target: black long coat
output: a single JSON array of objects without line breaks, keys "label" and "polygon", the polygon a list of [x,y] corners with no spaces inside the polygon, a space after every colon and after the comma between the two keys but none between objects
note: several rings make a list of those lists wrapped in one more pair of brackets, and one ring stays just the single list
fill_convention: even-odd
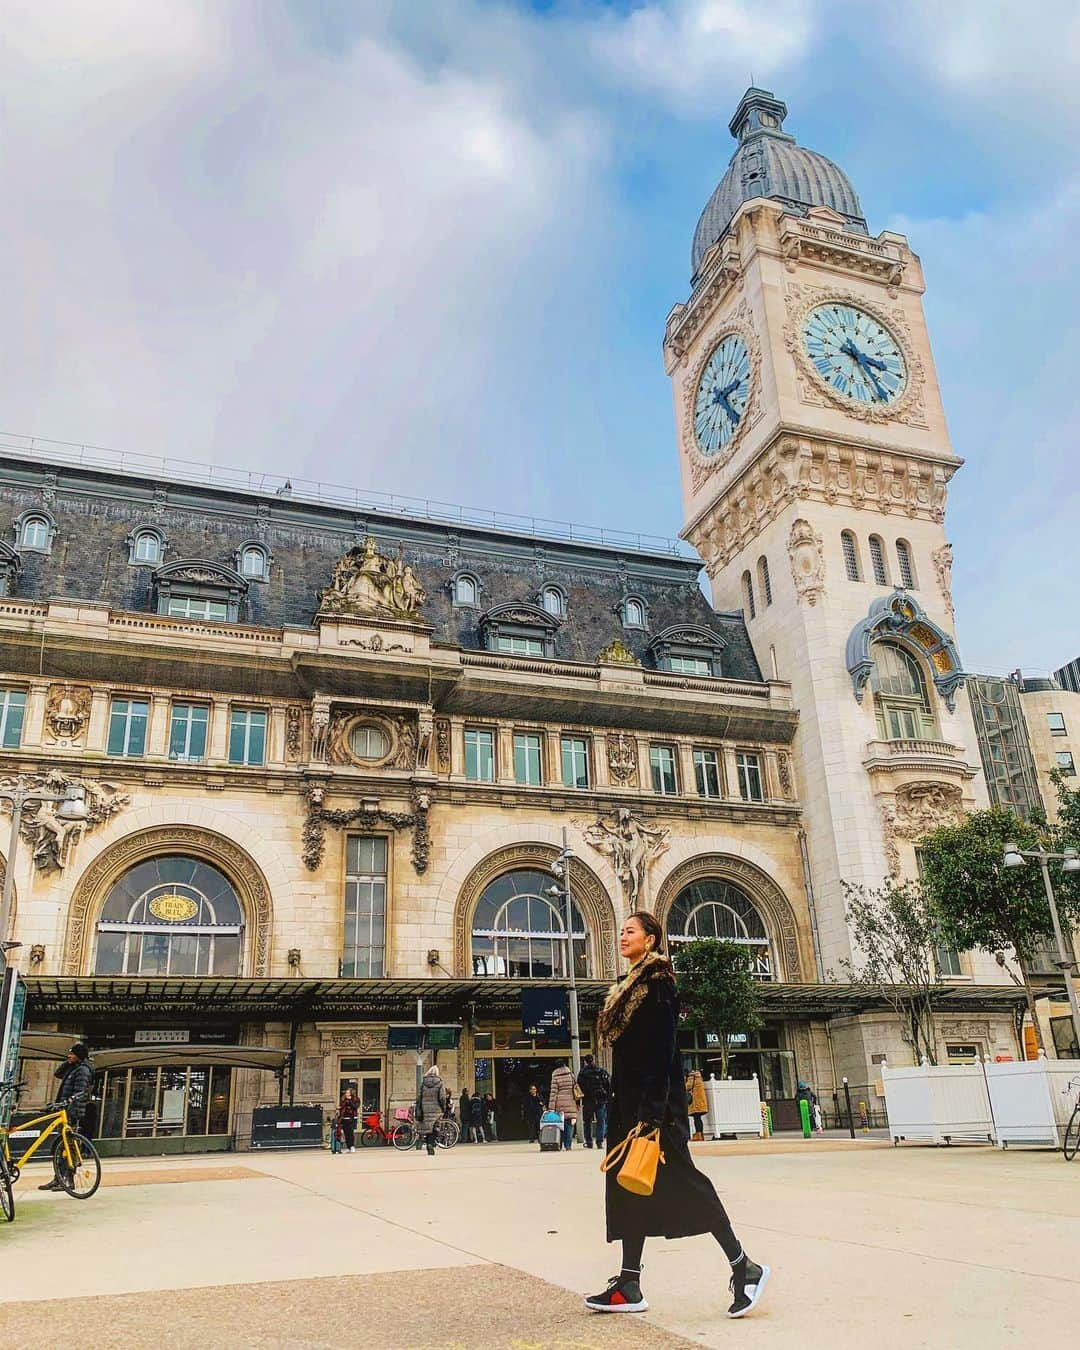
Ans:
[{"label": "black long coat", "polygon": [[615,1167],[606,1173],[607,1241],[648,1236],[675,1238],[713,1231],[724,1222],[725,1211],[709,1179],[694,1166],[688,1147],[690,1135],[685,1085],[677,1042],[678,995],[672,978],[658,974],[649,981],[648,991],[613,1046],[612,1092],[608,1125],[608,1148],[615,1147],[640,1120],[660,1125],[664,1163],[659,1166],[652,1196],[637,1196],[617,1185]]}]

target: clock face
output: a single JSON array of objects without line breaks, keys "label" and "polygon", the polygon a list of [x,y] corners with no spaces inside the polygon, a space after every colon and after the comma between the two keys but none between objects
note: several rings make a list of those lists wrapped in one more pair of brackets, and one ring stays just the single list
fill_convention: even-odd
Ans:
[{"label": "clock face", "polygon": [[699,381],[694,406],[694,432],[701,453],[707,457],[715,456],[728,445],[739,426],[746,409],[750,393],[751,375],[751,361],[746,342],[737,334],[729,334],[720,341],[707,360]]},{"label": "clock face", "polygon": [[842,303],[828,303],[813,309],[807,317],[803,331],[803,341],[807,355],[822,379],[839,393],[859,404],[885,406],[896,401],[905,389],[907,375],[903,355],[895,338],[879,321],[856,307]]}]

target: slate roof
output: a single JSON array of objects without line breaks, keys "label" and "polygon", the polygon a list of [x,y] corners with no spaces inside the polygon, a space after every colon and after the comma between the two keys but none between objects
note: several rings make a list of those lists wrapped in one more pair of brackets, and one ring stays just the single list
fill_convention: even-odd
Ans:
[{"label": "slate roof", "polygon": [[794,136],[783,131],[783,121],[788,109],[768,91],[751,87],[746,91],[730,123],[731,134],[740,142],[724,175],[706,205],[697,224],[692,245],[691,274],[696,278],[705,253],[722,237],[742,203],[760,196],[780,200],[794,213],[804,215],[810,206],[828,206],[844,217],[847,229],[865,234],[868,230],[855,189],[844,172],[822,154],[797,146]]},{"label": "slate roof", "polygon": [[[46,508],[57,524],[51,555],[25,552],[13,593],[31,599],[74,598],[105,604],[113,610],[153,612],[152,565],[130,565],[128,537],[137,526],[154,526],[166,539],[165,562],[200,558],[234,568],[241,545],[257,540],[272,551],[270,580],[250,582],[239,620],[257,626],[312,625],[319,592],[328,585],[336,559],[368,534],[412,564],[427,594],[421,617],[433,626],[433,641],[480,650],[479,620],[484,610],[505,601],[536,601],[543,584],[560,585],[567,598],[567,613],[555,636],[555,658],[589,663],[618,636],[647,666],[649,640],[673,624],[690,624],[712,630],[723,639],[722,672],[726,679],[760,681],[762,677],[741,614],[714,613],[699,586],[699,561],[469,527],[460,529],[423,519],[354,511],[256,493],[157,481],[108,471],[57,466],[6,454],[0,457],[0,539],[15,541],[14,523],[26,510]],[[450,583],[459,570],[471,572],[481,584],[478,610],[453,608]],[[629,593],[644,600],[649,615],[646,633],[623,629],[617,608]]]}]

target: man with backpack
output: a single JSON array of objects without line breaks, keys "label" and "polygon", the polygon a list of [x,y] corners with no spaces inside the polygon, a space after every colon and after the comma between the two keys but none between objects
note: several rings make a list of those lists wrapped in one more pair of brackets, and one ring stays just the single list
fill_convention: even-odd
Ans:
[{"label": "man with backpack", "polygon": [[582,1061],[582,1065],[577,1082],[582,1095],[582,1110],[585,1148],[593,1148],[593,1126],[595,1122],[595,1138],[597,1148],[602,1148],[606,1139],[608,1106],[611,1088],[610,1076],[605,1069],[595,1063],[592,1055],[585,1055]]}]

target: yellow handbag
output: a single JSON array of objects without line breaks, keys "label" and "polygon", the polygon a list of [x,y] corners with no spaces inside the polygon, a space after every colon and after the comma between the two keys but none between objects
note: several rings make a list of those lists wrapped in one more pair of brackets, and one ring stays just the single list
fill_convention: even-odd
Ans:
[{"label": "yellow handbag", "polygon": [[601,1171],[606,1173],[612,1168],[618,1166],[616,1183],[633,1194],[644,1196],[651,1195],[654,1189],[658,1166],[666,1161],[660,1146],[660,1133],[658,1127],[644,1134],[639,1124],[626,1137],[623,1141],[608,1152],[601,1164]]}]

